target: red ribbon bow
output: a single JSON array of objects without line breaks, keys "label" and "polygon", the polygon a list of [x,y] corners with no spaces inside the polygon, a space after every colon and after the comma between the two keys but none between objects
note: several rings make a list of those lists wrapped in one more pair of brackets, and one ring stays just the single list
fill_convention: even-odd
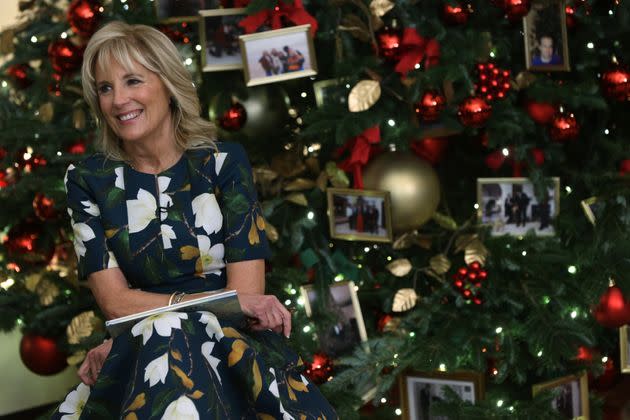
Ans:
[{"label": "red ribbon bow", "polygon": [[363,182],[361,169],[368,162],[372,152],[372,145],[380,143],[380,127],[377,125],[367,129],[359,135],[348,140],[344,146],[337,151],[340,154],[349,148],[351,149],[350,156],[338,165],[342,170],[349,172],[351,171],[353,175],[354,187],[358,189],[363,189]]},{"label": "red ribbon bow", "polygon": [[400,46],[402,53],[401,58],[394,70],[404,76],[410,71],[416,68],[415,66],[423,62],[425,69],[427,69],[438,64],[440,53],[440,47],[438,42],[434,39],[424,38],[418,34],[415,28],[405,28]]},{"label": "red ribbon bow", "polygon": [[266,23],[270,24],[273,29],[279,29],[283,27],[282,22],[283,18],[297,25],[310,24],[311,35],[314,36],[317,30],[318,24],[317,20],[306,11],[303,6],[301,0],[294,0],[293,3],[285,3],[281,0],[279,0],[276,6],[272,9],[266,9],[252,15],[246,17],[238,23],[244,29],[246,33],[254,33],[261,26]]}]

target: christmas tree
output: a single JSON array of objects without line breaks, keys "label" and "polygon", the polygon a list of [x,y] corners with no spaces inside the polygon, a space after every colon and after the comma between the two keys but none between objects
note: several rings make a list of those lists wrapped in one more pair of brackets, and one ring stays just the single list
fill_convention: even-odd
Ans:
[{"label": "christmas tree", "polygon": [[[21,355],[29,369],[49,375],[80,361],[105,335],[102,317],[88,289],[77,281],[72,229],[65,214],[64,170],[90,153],[95,124],[82,97],[78,71],[86,41],[103,22],[118,20],[157,26],[176,43],[198,86],[208,118],[216,123],[224,140],[241,142],[249,152],[274,254],[267,273],[267,289],[294,311],[292,344],[304,357],[307,375],[321,385],[342,418],[392,418],[429,409],[419,386],[430,384],[431,412],[454,418],[558,418],[563,385],[586,391],[584,376],[614,375],[629,364],[625,354],[619,360],[620,328],[630,322],[630,307],[623,296],[630,294],[630,213],[629,209],[630,133],[630,8],[627,2],[604,0],[549,1],[509,0],[491,2],[354,0],[294,2],[265,0],[205,2],[204,10],[168,9],[169,2],[142,0],[22,0],[20,22],[1,37],[4,56],[0,94],[0,182],[2,242],[0,249],[0,328],[6,332],[18,326],[24,332]],[[571,408],[571,415],[598,415],[602,403],[594,392]],[[260,57],[257,42],[281,51]],[[441,388],[444,379],[455,386]]]}]

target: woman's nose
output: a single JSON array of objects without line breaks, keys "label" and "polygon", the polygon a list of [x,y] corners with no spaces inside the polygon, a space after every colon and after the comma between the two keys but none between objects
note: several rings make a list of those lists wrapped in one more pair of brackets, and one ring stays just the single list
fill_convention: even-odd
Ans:
[{"label": "woman's nose", "polygon": [[121,106],[127,103],[128,101],[128,95],[126,89],[120,87],[117,87],[113,88],[113,102],[115,106]]}]

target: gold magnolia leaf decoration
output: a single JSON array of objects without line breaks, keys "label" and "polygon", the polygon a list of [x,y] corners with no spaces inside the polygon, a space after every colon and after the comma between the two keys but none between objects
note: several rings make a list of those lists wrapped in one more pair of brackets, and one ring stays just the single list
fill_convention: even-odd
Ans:
[{"label": "gold magnolia leaf decoration", "polygon": [[443,214],[436,211],[432,217],[432,218],[436,223],[445,229],[449,230],[454,231],[456,230],[458,226],[454,219],[449,216]]},{"label": "gold magnolia leaf decoration", "polygon": [[464,258],[466,264],[470,265],[471,263],[476,261],[483,266],[489,253],[488,249],[485,246],[479,238],[476,238],[468,244],[465,249],[465,253]]},{"label": "gold magnolia leaf decoration", "polygon": [[379,18],[383,16],[392,9],[394,8],[395,4],[388,0],[372,0],[370,4],[370,9],[373,15]]},{"label": "gold magnolia leaf decoration", "polygon": [[394,297],[392,308],[392,312],[401,312],[406,311],[412,309],[416,305],[418,298],[415,290],[411,288],[404,288],[397,291]]},{"label": "gold magnolia leaf decoration", "polygon": [[413,267],[410,261],[406,258],[402,258],[393,261],[385,267],[389,272],[398,277],[404,277],[410,272]]},{"label": "gold magnolia leaf decoration", "polygon": [[253,171],[253,176],[255,183],[259,183],[263,185],[270,183],[278,177],[278,173],[267,167],[254,167],[252,173]]},{"label": "gold magnolia leaf decoration", "polygon": [[81,363],[82,363],[86,356],[87,352],[84,350],[80,350],[67,357],[66,361],[67,361],[68,365],[73,366],[77,366]]},{"label": "gold magnolia leaf decoration", "polygon": [[326,163],[325,170],[332,185],[337,188],[347,188],[350,184],[349,179],[347,175],[343,170],[339,168],[335,162],[330,161]]},{"label": "gold magnolia leaf decoration", "polygon": [[477,237],[477,234],[462,234],[457,237],[455,241],[455,247],[454,252],[457,253],[464,251],[468,245],[474,241]]},{"label": "gold magnolia leaf decoration", "polygon": [[268,222],[266,222],[265,227],[264,229],[268,239],[272,242],[276,242],[279,238],[279,234],[277,230],[273,225]]},{"label": "gold magnolia leaf decoration", "polygon": [[439,274],[444,274],[448,272],[451,266],[451,263],[447,256],[443,254],[438,254],[433,257],[429,260],[429,264],[431,269],[434,273]]},{"label": "gold magnolia leaf decoration", "polygon": [[367,110],[373,106],[377,102],[381,95],[381,87],[379,82],[374,80],[362,80],[353,87],[348,98],[348,107],[351,112],[359,112]]},{"label": "gold magnolia leaf decoration", "polygon": [[66,329],[66,333],[69,344],[79,344],[83,338],[91,336],[94,331],[102,330],[103,326],[103,322],[100,318],[96,316],[93,310],[89,310],[81,313],[74,317]]},{"label": "gold magnolia leaf decoration", "polygon": [[38,283],[35,291],[39,297],[40,305],[47,306],[53,303],[54,299],[59,295],[60,291],[58,287],[48,279],[43,279]]},{"label": "gold magnolia leaf decoration", "polygon": [[432,244],[432,240],[430,236],[419,234],[417,230],[412,230],[414,231],[407,232],[402,235],[395,240],[392,246],[394,250],[400,250],[407,249],[414,245],[416,245],[424,249],[430,249]]},{"label": "gold magnolia leaf decoration", "polygon": [[84,130],[86,126],[86,115],[85,111],[81,108],[76,108],[73,110],[72,119],[74,128],[78,130]]},{"label": "gold magnolia leaf decoration", "polygon": [[316,185],[315,181],[309,179],[303,178],[296,178],[284,186],[284,191],[299,191],[308,190],[314,188]]},{"label": "gold magnolia leaf decoration", "polygon": [[54,116],[54,105],[50,102],[46,102],[39,107],[38,113],[38,117],[41,122],[46,123],[50,123],[52,120]]},{"label": "gold magnolia leaf decoration", "polygon": [[293,203],[299,205],[306,207],[308,206],[308,202],[305,195],[302,193],[294,193],[287,195],[285,198],[285,200]]}]

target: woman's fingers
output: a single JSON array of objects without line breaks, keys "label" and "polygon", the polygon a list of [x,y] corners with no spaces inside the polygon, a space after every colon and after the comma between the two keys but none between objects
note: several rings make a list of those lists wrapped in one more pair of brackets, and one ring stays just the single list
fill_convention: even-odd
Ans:
[{"label": "woman's fingers", "polygon": [[288,338],[291,331],[291,315],[287,309],[281,304],[275,296],[269,295],[239,295],[239,300],[244,313],[257,321],[252,327],[256,330],[270,329],[278,333],[282,333]]}]

